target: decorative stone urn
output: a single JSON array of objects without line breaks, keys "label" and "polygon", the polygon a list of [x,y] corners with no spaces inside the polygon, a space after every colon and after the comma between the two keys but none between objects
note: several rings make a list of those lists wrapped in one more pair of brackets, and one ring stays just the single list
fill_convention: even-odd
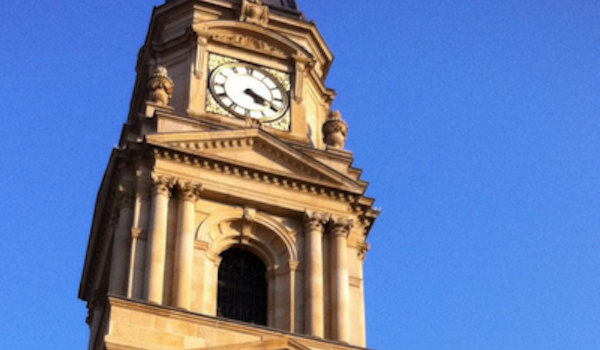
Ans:
[{"label": "decorative stone urn", "polygon": [[346,122],[342,120],[341,113],[338,111],[331,111],[326,121],[323,125],[322,129],[324,137],[324,141],[327,146],[337,149],[343,149],[346,140],[348,129]]},{"label": "decorative stone urn", "polygon": [[149,80],[147,85],[149,90],[149,95],[148,97],[149,101],[161,106],[167,106],[172,95],[174,85],[172,80],[168,76],[166,67],[161,66],[157,66],[154,71],[153,75]]}]

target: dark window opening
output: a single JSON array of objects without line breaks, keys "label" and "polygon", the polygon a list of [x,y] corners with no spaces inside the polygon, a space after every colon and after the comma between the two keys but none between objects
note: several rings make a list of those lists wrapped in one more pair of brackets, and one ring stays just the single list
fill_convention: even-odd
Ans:
[{"label": "dark window opening", "polygon": [[255,255],[245,250],[237,248],[232,248],[220,254],[222,259],[218,273],[218,286],[217,315],[224,317],[262,325],[266,325],[267,321],[267,285],[265,276],[266,268],[263,262]]}]

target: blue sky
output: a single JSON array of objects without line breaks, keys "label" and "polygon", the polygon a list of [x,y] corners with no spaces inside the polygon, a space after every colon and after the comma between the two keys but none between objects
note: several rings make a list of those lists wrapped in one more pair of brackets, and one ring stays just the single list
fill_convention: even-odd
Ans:
[{"label": "blue sky", "polygon": [[[355,152],[355,166],[365,169],[362,177],[371,183],[368,193],[383,210],[369,238],[372,248],[365,261],[368,340],[370,348],[424,350],[562,349],[577,350],[600,349],[600,2],[592,0],[519,1],[515,0],[321,1],[297,0],[306,17],[314,20],[336,57],[327,84],[338,92],[335,104],[350,126],[347,148]],[[0,334],[3,349],[81,349],[87,346],[86,310],[77,293],[95,197],[106,163],[126,118],[134,79],[136,54],[144,39],[152,8],[161,0],[107,1],[63,1],[57,2],[9,1],[2,5],[0,70],[1,74],[0,144],[4,152],[0,162],[0,234],[2,238],[0,285]]]}]

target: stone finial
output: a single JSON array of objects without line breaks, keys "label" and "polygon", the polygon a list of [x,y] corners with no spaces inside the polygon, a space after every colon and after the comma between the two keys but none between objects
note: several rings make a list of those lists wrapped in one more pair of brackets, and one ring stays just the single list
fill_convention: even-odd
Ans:
[{"label": "stone finial", "polygon": [[167,69],[162,66],[156,66],[153,74],[149,80],[147,86],[149,90],[149,101],[161,106],[167,106],[170,98],[172,97],[173,87],[174,86],[173,82],[170,78],[167,73]]},{"label": "stone finial", "polygon": [[241,12],[240,17],[240,21],[243,21],[265,27],[268,23],[269,19],[269,7],[265,5],[259,0],[244,0],[242,4]]},{"label": "stone finial", "polygon": [[338,111],[331,111],[326,121],[323,125],[322,129],[324,137],[323,139],[326,145],[333,148],[339,149],[343,149],[346,140],[348,129],[346,122],[342,120],[341,113]]}]

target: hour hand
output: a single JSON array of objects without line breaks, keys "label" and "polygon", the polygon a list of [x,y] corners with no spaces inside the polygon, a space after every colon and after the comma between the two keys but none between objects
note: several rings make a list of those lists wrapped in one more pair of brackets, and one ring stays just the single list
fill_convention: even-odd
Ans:
[{"label": "hour hand", "polygon": [[249,88],[248,88],[244,90],[244,93],[248,95],[252,98],[255,103],[262,105],[267,105],[266,100],[262,97]]}]

